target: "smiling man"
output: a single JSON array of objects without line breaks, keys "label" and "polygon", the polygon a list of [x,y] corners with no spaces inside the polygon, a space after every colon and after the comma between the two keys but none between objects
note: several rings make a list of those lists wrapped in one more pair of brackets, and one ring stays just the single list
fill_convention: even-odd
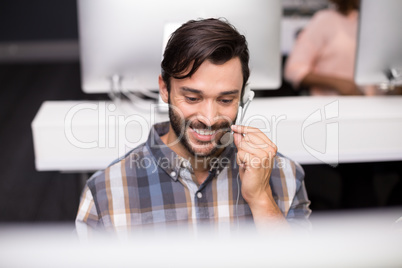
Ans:
[{"label": "smiling man", "polygon": [[[184,226],[194,228],[206,224],[237,229],[240,223],[253,223],[259,228],[273,229],[278,226],[287,228],[293,224],[308,228],[309,204],[304,184],[304,173],[300,165],[279,154],[276,147],[263,132],[256,128],[234,125],[249,76],[249,53],[245,37],[239,34],[234,27],[225,21],[217,19],[188,21],[175,31],[167,44],[161,66],[163,71],[159,78],[159,86],[162,99],[169,104],[169,122],[154,125],[146,143],[134,149],[123,158],[116,161],[103,171],[96,172],[88,181],[83,193],[76,221],[77,232],[85,236],[89,230],[96,229],[115,231],[136,231],[144,227],[169,226]],[[231,131],[234,139],[223,142],[223,137]]]}]

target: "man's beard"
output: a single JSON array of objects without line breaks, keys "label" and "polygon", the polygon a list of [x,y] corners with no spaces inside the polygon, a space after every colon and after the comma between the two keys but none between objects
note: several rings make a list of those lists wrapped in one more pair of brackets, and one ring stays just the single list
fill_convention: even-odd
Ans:
[{"label": "man's beard", "polygon": [[196,152],[197,147],[190,145],[187,128],[199,129],[212,130],[212,131],[217,130],[217,132],[223,132],[229,131],[230,127],[230,122],[226,121],[221,122],[209,127],[203,123],[196,120],[190,120],[180,117],[180,115],[176,113],[169,103],[169,113],[170,123],[172,128],[180,142],[187,150],[192,156],[209,157],[214,156],[221,147],[219,141],[213,141],[215,140],[205,142],[197,140],[197,142],[200,146],[209,144],[213,143],[216,145],[208,152]]}]

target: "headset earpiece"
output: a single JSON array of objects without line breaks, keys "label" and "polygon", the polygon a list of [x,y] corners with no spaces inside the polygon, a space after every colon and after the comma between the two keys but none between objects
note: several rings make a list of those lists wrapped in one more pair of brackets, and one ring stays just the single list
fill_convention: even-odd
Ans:
[{"label": "headset earpiece", "polygon": [[250,103],[253,99],[255,95],[255,92],[251,90],[250,89],[248,96],[248,100]]},{"label": "headset earpiece", "polygon": [[247,84],[244,89],[244,92],[242,100],[242,106],[244,106],[244,105],[248,100],[248,98],[250,94],[251,89],[250,88]]}]

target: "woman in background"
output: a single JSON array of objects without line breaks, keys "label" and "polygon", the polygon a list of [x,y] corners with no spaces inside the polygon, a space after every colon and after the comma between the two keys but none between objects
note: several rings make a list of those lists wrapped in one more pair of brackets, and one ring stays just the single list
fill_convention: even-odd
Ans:
[{"label": "woman in background", "polygon": [[354,83],[354,71],[357,35],[358,19],[359,0],[331,0],[336,6],[336,10],[328,9],[319,11],[314,15],[309,23],[306,27],[299,35],[293,49],[287,61],[285,69],[285,78],[292,83],[296,89],[301,86],[310,88],[310,95],[373,95],[377,94],[375,87],[371,86],[360,88]]}]

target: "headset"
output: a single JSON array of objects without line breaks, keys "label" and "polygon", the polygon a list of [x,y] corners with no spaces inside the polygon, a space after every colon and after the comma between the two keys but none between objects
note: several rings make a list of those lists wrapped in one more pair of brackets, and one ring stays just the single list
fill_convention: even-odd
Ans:
[{"label": "headset", "polygon": [[[249,87],[250,86],[246,86],[242,101],[239,102],[239,105],[235,125],[241,125],[243,124],[243,120],[247,110],[251,102],[254,98],[255,94]],[[238,189],[235,207],[236,218],[237,228],[239,228],[238,207],[239,200],[240,196],[240,173],[238,173],[237,176],[236,180]],[[230,131],[232,132],[227,132],[221,139],[221,143],[227,145],[233,142],[233,137],[234,131]],[[225,136],[225,143],[222,142],[222,140]]]},{"label": "headset", "polygon": [[240,102],[239,103],[237,118],[235,124],[238,125],[242,125],[244,117],[249,105],[253,99],[255,95],[254,91],[253,91],[248,87],[250,86],[246,86],[242,101]]},{"label": "headset", "polygon": [[[250,86],[246,86],[243,98],[239,103],[237,115],[235,125],[242,125],[245,114],[249,106],[255,95],[254,91],[253,91],[248,87]],[[233,131],[225,133],[221,138],[220,141],[224,146],[226,146],[233,142],[233,137],[234,131]]]}]

